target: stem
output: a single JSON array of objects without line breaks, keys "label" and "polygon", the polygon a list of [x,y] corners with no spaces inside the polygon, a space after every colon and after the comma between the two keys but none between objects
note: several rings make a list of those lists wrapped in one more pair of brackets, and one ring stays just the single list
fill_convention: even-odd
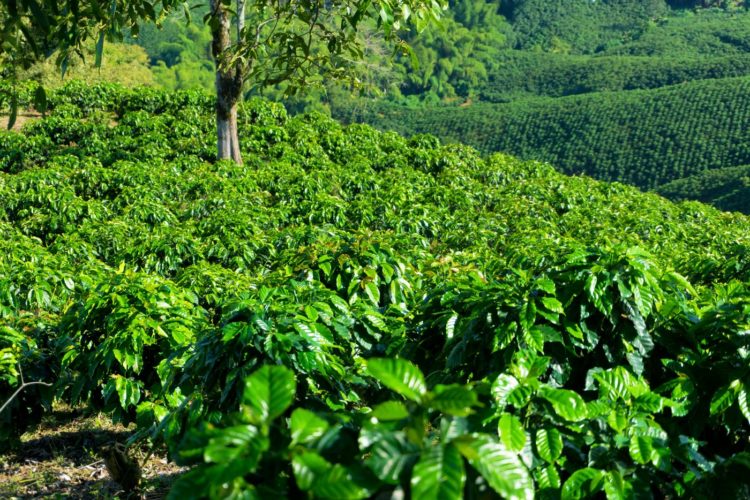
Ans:
[{"label": "stem", "polygon": [[237,18],[236,22],[237,26],[237,41],[238,45],[242,43],[242,31],[244,30],[245,22],[245,6],[246,0],[236,0],[237,6]]},{"label": "stem", "polygon": [[21,385],[0,408],[0,412],[1,414],[15,398],[26,388],[35,385],[41,385],[49,387],[53,384],[39,381],[25,382],[23,376],[20,364],[18,367],[21,381]]}]

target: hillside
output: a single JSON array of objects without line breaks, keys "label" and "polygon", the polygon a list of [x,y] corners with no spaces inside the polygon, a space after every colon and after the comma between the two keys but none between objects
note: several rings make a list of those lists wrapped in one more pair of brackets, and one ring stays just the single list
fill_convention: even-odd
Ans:
[{"label": "hillside", "polygon": [[686,200],[697,200],[713,205],[722,210],[750,213],[750,166],[745,165],[736,167],[730,167],[707,171],[661,185],[656,191],[660,194],[675,201]]},{"label": "hillside", "polygon": [[655,20],[665,17],[671,12],[665,0],[602,0],[598,1],[582,0],[509,0],[500,3],[500,7],[511,22],[515,36],[514,48],[522,50],[537,51],[548,51],[562,53],[588,54],[600,52],[638,38],[647,31]]},{"label": "hillside", "polygon": [[[648,189],[708,170],[728,168],[748,163],[747,146],[740,128],[745,127],[746,85],[736,78],[750,76],[750,12],[745,1],[584,0],[454,0],[439,25],[402,34],[412,53],[392,55],[376,37],[367,36],[363,48],[367,64],[361,65],[360,92],[370,98],[363,100],[331,82],[307,86],[301,95],[286,96],[284,84],[265,89],[247,87],[246,97],[262,95],[283,102],[290,113],[318,110],[348,122],[364,121],[384,129],[398,129],[402,134],[433,133],[448,141],[463,140],[485,153],[503,151],[525,158],[550,162],[565,173],[584,173],[603,180],[617,180]],[[136,38],[128,33],[128,41],[141,45],[149,54],[156,83],[167,89],[213,88],[213,72],[207,27],[187,23],[181,10],[165,21],[161,30],[145,25]],[[196,17],[205,13],[205,5],[193,5]],[[582,100],[545,100],[580,95]],[[489,103],[509,105],[492,107]]]},{"label": "hillside", "polygon": [[506,102],[532,97],[561,97],[570,95],[627,90],[654,89],[698,80],[727,78],[750,75],[750,53],[730,56],[652,56],[608,55],[586,56],[516,51],[504,51],[498,62],[498,71],[489,75],[487,83],[479,91],[480,100],[491,102]]},{"label": "hillside", "polygon": [[384,129],[393,129],[405,134],[430,132],[446,140],[464,142],[486,153],[502,151],[524,158],[546,161],[568,174],[586,174],[598,179],[623,182],[647,189],[706,170],[750,163],[750,145],[746,131],[750,123],[750,77],[714,80],[703,80],[651,90],[591,93],[554,99],[548,98],[525,99],[504,104],[477,103],[462,108],[448,107],[410,109],[373,101],[362,102],[356,107],[334,110],[335,115],[348,121],[362,121]]},{"label": "hillside", "polygon": [[22,132],[0,132],[0,398],[4,401],[22,380],[48,381],[53,387],[28,387],[0,417],[4,446],[39,421],[53,400],[104,411],[116,421],[133,424],[130,440],[165,443],[173,460],[193,468],[176,480],[170,498],[261,495],[320,498],[367,498],[378,494],[451,499],[493,494],[508,498],[561,497],[747,496],[749,419],[746,334],[750,326],[750,219],[693,202],[677,204],[630,187],[560,174],[547,165],[496,154],[485,159],[468,146],[443,145],[433,136],[404,137],[357,124],[346,127],[319,114],[289,117],[280,105],[254,99],[239,110],[245,165],[214,161],[210,97],[203,94],[75,84],[51,93],[49,116],[26,123]]}]

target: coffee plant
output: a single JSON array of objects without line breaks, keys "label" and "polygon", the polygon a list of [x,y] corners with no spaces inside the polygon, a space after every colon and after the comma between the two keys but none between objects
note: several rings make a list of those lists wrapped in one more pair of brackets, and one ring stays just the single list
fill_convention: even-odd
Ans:
[{"label": "coffee plant", "polygon": [[[746,74],[738,77],[696,80],[685,83],[643,90],[624,90],[610,89],[555,98],[533,95],[504,103],[478,102],[461,107],[437,106],[414,109],[390,103],[370,100],[344,105],[334,110],[334,116],[346,121],[362,121],[381,128],[408,134],[431,132],[448,141],[460,141],[487,153],[502,152],[528,159],[548,161],[565,173],[573,175],[585,174],[601,180],[623,182],[647,189],[653,189],[663,184],[710,170],[750,164],[750,144],[745,133],[750,116],[747,96],[750,80]],[[595,74],[586,69],[580,71],[594,78]],[[545,62],[536,62],[538,68],[546,66]],[[690,199],[705,199],[699,195]]]},{"label": "coffee plant", "polygon": [[87,87],[74,83],[50,93],[48,114],[0,137],[0,398],[7,401],[23,380],[48,382],[27,387],[0,414],[3,447],[11,447],[57,401],[93,407],[137,428],[131,439],[165,444],[173,461],[191,467],[174,485],[170,497],[415,498],[580,498],[749,497],[750,431],[750,219],[693,202],[676,204],[630,187],[559,174],[548,165],[497,155],[485,158],[466,146],[442,146],[434,136],[402,137],[360,125],[343,126],[318,113],[290,117],[276,104],[253,99],[239,112],[245,165],[212,161],[211,102],[203,94],[129,90],[111,84]]}]

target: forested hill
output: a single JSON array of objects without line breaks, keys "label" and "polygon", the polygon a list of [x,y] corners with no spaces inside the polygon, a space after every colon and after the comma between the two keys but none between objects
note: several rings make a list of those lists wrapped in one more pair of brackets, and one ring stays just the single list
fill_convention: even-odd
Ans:
[{"label": "forested hill", "polygon": [[710,170],[661,185],[655,190],[660,194],[674,200],[698,200],[710,203],[723,210],[736,211],[750,214],[750,164],[734,167],[730,167]]},{"label": "forested hill", "polygon": [[450,141],[467,143],[486,153],[504,151],[529,159],[545,160],[568,174],[587,174],[600,179],[621,181],[647,189],[707,170],[747,164],[750,160],[750,77],[698,81],[652,90],[591,93],[561,98],[528,98],[504,104],[476,103],[463,107],[408,108],[384,102],[362,101],[360,106],[334,110],[334,114],[348,121],[363,121],[388,130],[396,130],[404,134],[431,133]]},{"label": "forested hill", "polygon": [[[526,158],[547,161],[566,173],[587,174],[599,179],[622,181],[647,189],[715,169],[723,169],[721,176],[703,175],[701,182],[722,179],[722,186],[742,185],[742,178],[728,178],[750,161],[750,150],[744,130],[750,128],[747,77],[750,73],[750,13],[743,2],[711,3],[708,10],[684,3],[610,1],[606,2],[546,2],[530,0],[510,3],[501,10],[512,28],[507,46],[494,54],[495,62],[473,86],[452,83],[451,77],[433,79],[431,88],[422,88],[419,101],[412,96],[388,99],[334,100],[330,106],[333,115],[346,121],[363,121],[384,129],[395,129],[404,134],[433,133],[445,140],[466,142],[486,153],[502,151]],[[704,189],[692,196],[683,188],[693,183],[683,183],[679,197],[673,189],[660,191],[670,197],[699,199],[729,209],[746,209],[744,205],[710,198],[707,193],[724,191]]]}]

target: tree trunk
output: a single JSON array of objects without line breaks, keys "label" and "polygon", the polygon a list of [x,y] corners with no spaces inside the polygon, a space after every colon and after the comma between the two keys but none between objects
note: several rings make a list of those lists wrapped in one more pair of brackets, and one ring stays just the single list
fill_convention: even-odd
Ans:
[{"label": "tree trunk", "polygon": [[233,159],[238,165],[242,163],[238,134],[237,117],[237,107],[241,96],[242,84],[242,77],[241,68],[221,68],[220,63],[225,52],[231,45],[231,25],[228,11],[220,0],[211,0],[211,9],[216,20],[212,25],[212,50],[216,65],[216,78],[215,83],[217,96],[216,105],[217,140],[217,159]]}]

